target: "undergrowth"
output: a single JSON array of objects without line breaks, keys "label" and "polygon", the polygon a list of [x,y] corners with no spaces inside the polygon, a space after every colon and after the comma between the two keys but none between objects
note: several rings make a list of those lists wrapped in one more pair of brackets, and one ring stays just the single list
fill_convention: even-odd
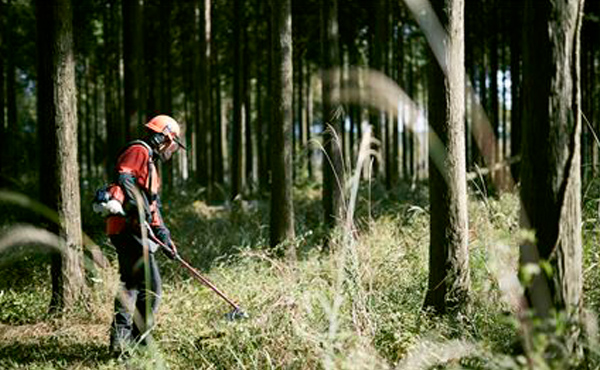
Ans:
[{"label": "undergrowth", "polygon": [[[268,247],[268,203],[258,201],[213,207],[182,192],[177,199],[167,200],[165,212],[182,256],[199,268],[222,290],[237,301],[250,315],[249,319],[230,322],[223,317],[231,308],[172,261],[160,257],[164,294],[154,335],[155,344],[126,360],[111,358],[108,353],[108,331],[117,279],[114,252],[100,233],[95,236],[110,264],[88,276],[90,291],[84,304],[65,317],[57,318],[45,314],[50,293],[48,258],[34,256],[4,264],[0,274],[0,368],[46,369],[51,368],[96,369],[144,368],[201,369],[423,369],[435,367],[476,369],[527,368],[520,348],[519,323],[510,302],[510,288],[502,284],[503,278],[517,270],[518,198],[510,193],[483,201],[472,196],[469,204],[471,287],[470,312],[437,318],[421,310],[427,283],[429,220],[426,195],[404,188],[378,195],[378,203],[369,203],[367,193],[359,196],[353,240],[342,230],[335,236],[330,255],[321,252],[320,192],[309,187],[295,192],[298,261],[290,262],[276,258]],[[599,234],[588,209],[584,220],[586,305],[593,314],[599,305],[596,240]],[[12,251],[3,251],[5,262]],[[87,227],[98,225],[88,219]]]}]

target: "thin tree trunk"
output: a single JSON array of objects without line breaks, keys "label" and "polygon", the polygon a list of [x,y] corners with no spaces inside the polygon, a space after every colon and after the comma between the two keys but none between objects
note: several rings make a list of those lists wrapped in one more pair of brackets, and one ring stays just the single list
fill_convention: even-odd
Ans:
[{"label": "thin tree trunk", "polygon": [[306,119],[305,111],[304,96],[305,98],[304,90],[305,86],[304,63],[304,53],[298,57],[297,84],[297,109],[298,131],[300,134],[300,151],[305,150],[307,142],[306,141],[306,130],[305,117]]},{"label": "thin tree trunk", "polygon": [[[383,56],[384,52],[382,46],[381,46],[385,36],[384,35],[384,4],[385,0],[374,0],[374,11],[372,24],[373,30],[373,39],[369,45],[369,62],[372,69],[379,71],[383,71]],[[373,138],[380,141],[381,145],[380,151],[386,150],[382,135],[382,112],[375,108],[370,108],[369,121],[372,127],[373,133]],[[380,163],[385,159],[385,154],[381,153],[382,155],[381,160],[375,159],[373,166],[373,174],[379,178],[383,175],[384,167],[384,163]]]},{"label": "thin tree trunk", "polygon": [[215,194],[213,189],[214,179],[214,171],[210,162],[216,160],[211,155],[209,149],[217,137],[215,133],[210,130],[212,117],[210,107],[212,106],[210,90],[211,78],[211,42],[212,34],[211,11],[211,0],[199,0],[198,29],[199,34],[198,39],[198,66],[194,65],[194,69],[198,69],[199,83],[193,86],[194,94],[196,101],[194,106],[196,121],[196,150],[197,172],[197,179],[200,185],[204,186],[209,185],[208,199],[212,199]]},{"label": "thin tree trunk", "polygon": [[122,0],[123,34],[123,54],[124,76],[124,115],[127,125],[126,132],[127,140],[131,140],[139,136],[143,122],[140,97],[141,83],[143,47],[142,10],[141,0]]},{"label": "thin tree trunk", "polygon": [[98,150],[98,143],[100,140],[100,131],[99,133],[101,118],[100,113],[100,107],[102,103],[102,95],[100,91],[100,79],[98,67],[95,65],[93,69],[93,94],[94,98],[93,111],[94,118],[93,120],[92,139],[93,139],[90,145],[91,149],[92,165],[93,169],[92,173],[95,178],[101,177],[104,172],[104,168],[99,166],[100,150]]},{"label": "thin tree trunk", "polygon": [[251,45],[248,34],[249,20],[243,30],[243,67],[242,96],[243,100],[244,128],[245,139],[244,142],[245,146],[244,159],[245,159],[244,166],[245,177],[248,188],[252,190],[255,183],[253,162],[254,158],[253,147],[253,134],[251,114],[251,95],[252,91],[251,80],[251,68],[252,60],[250,57],[251,53],[250,46]]},{"label": "thin tree trunk", "polygon": [[[464,0],[435,0],[432,4],[442,23],[449,32],[441,67],[432,56],[430,60],[429,91],[428,107],[430,128],[440,141],[433,140],[430,133],[430,149],[429,179],[431,212],[430,233],[429,280],[424,307],[431,308],[437,313],[463,308],[467,305],[470,282],[469,274],[468,231],[464,128]],[[435,157],[439,152],[443,155]]]},{"label": "thin tree trunk", "polygon": [[[292,135],[293,123],[292,100],[293,94],[292,27],[291,0],[273,0],[271,4],[273,30],[272,56],[273,60],[272,93],[272,117],[270,137],[272,178],[271,193],[271,229],[270,242],[272,248],[285,241],[291,241],[295,237],[294,226],[294,213],[292,193]],[[287,258],[295,258],[295,251],[293,243],[289,243],[286,252]]]},{"label": "thin tree trunk", "polygon": [[85,146],[83,150],[85,151],[85,156],[86,174],[88,178],[93,178],[92,168],[91,149],[92,144],[91,137],[92,137],[91,132],[93,125],[92,123],[94,118],[92,110],[93,98],[91,92],[90,85],[93,83],[90,62],[90,57],[85,59],[85,82],[84,80],[86,101],[85,102],[85,120],[84,124],[85,128]]},{"label": "thin tree trunk", "polygon": [[[268,15],[267,33],[268,41],[267,74],[268,81],[266,85],[267,87],[265,103],[266,103],[264,111],[267,112],[272,112],[271,103],[271,99],[268,98],[273,95],[273,86],[270,80],[272,77],[274,68],[272,54],[274,48],[273,43],[274,43],[273,36],[273,25],[271,17]],[[269,193],[271,185],[270,180],[272,176],[272,170],[271,166],[272,162],[271,157],[271,151],[266,144],[264,148],[265,163],[267,164],[267,182]],[[270,136],[270,128],[272,125],[272,117],[266,117],[265,124],[263,127],[263,138],[268,139],[262,141],[270,143],[271,141]],[[267,2],[269,8],[267,14],[271,14],[273,8],[272,1]]]},{"label": "thin tree trunk", "polygon": [[243,100],[242,81],[243,75],[242,46],[242,34],[244,25],[243,12],[242,12],[244,0],[234,0],[233,49],[234,60],[233,63],[233,110],[232,135],[231,182],[231,199],[235,198],[242,193],[244,184],[243,174]]},{"label": "thin tree trunk", "polygon": [[311,131],[312,127],[313,115],[313,104],[312,83],[311,85],[312,77],[311,70],[309,62],[306,65],[306,129],[307,151],[307,163],[308,175],[310,179],[314,179],[314,171],[312,162],[313,154],[312,146],[311,141],[312,132]]},{"label": "thin tree trunk", "polygon": [[125,128],[119,108],[119,56],[117,51],[119,43],[117,30],[115,28],[117,24],[118,5],[116,0],[108,0],[104,12],[104,69],[105,109],[107,133],[107,159],[105,163],[106,176],[112,176],[114,163],[118,153],[125,143]]},{"label": "thin tree trunk", "polygon": [[[499,129],[500,125],[499,118],[499,113],[498,94],[499,90],[498,83],[499,59],[498,50],[499,44],[497,11],[488,11],[487,13],[489,30],[491,35],[490,50],[490,88],[489,95],[490,105],[489,118],[491,122],[494,135],[495,147],[496,150],[492,153],[492,161],[488,165],[492,170],[495,166],[499,161],[499,150],[500,146]],[[490,178],[494,180],[498,179],[498,174],[494,171],[490,171]],[[495,8],[496,4],[492,3]]]},{"label": "thin tree trunk", "polygon": [[38,33],[38,117],[44,117],[40,120],[42,157],[41,164],[41,178],[44,185],[41,198],[46,205],[57,211],[60,224],[60,234],[65,243],[60,254],[52,258],[53,293],[50,305],[52,311],[59,312],[71,309],[82,294],[84,286],[82,240],[79,189],[79,168],[77,160],[77,110],[75,80],[75,66],[73,45],[71,0],[37,0]]},{"label": "thin tree trunk", "polygon": [[340,84],[338,65],[339,61],[338,46],[338,39],[337,0],[325,1],[321,2],[322,42],[322,64],[323,68],[322,87],[324,133],[323,137],[325,152],[323,160],[323,200],[325,225],[331,230],[341,222],[343,214],[343,196],[344,172],[342,160],[342,152],[340,138],[342,133],[341,126],[341,114],[339,104]]},{"label": "thin tree trunk", "polygon": [[211,53],[211,73],[214,96],[212,107],[213,126],[211,132],[211,136],[214,140],[211,140],[212,169],[213,178],[214,182],[217,187],[223,188],[225,181],[225,155],[226,145],[224,145],[224,135],[222,114],[221,81],[218,49],[215,44],[214,52]]},{"label": "thin tree trunk", "polygon": [[[416,172],[417,170],[415,164],[415,139],[416,135],[414,129],[414,121],[409,122],[409,129],[407,130],[408,138],[408,166],[411,182],[414,184],[416,177]],[[408,85],[409,95],[414,101],[418,101],[417,98],[415,77],[416,61],[415,63],[416,58],[415,43],[414,36],[410,41],[410,45],[411,61],[413,61],[409,68]]]},{"label": "thin tree trunk", "polygon": [[[356,142],[360,142],[360,136],[357,140],[357,131],[360,125],[360,110],[359,112],[360,102],[351,102],[349,105],[350,129],[349,130],[349,149],[350,163],[355,163],[357,155],[355,151]],[[348,42],[348,50],[349,68],[357,68],[359,59],[358,55],[358,51],[354,44],[354,40]],[[356,79],[350,79],[351,86],[347,86],[352,90],[356,89],[357,94],[360,90],[360,85]]]},{"label": "thin tree trunk", "polygon": [[[263,90],[264,85],[270,84],[270,70],[264,67],[266,58],[270,60],[269,56],[270,44],[265,47],[257,48],[256,55],[255,72],[257,80],[256,95],[256,100],[257,118],[255,127],[255,131],[260,137],[256,144],[257,150],[256,154],[258,161],[258,175],[259,187],[261,194],[266,193],[269,188],[269,176],[266,149],[268,142],[266,139],[265,133],[268,129],[268,119],[271,113],[263,114],[269,110],[265,109],[266,101]],[[265,22],[268,32],[262,32],[262,23],[258,22],[255,28],[255,40],[258,45],[262,45],[269,42],[270,36],[270,30],[268,25],[271,23],[269,16]],[[261,20],[265,18],[265,3],[261,0],[256,0],[255,9],[256,7],[258,15],[256,19]]]},{"label": "thin tree trunk", "polygon": [[6,31],[5,35],[7,36],[6,47],[10,52],[2,55],[3,60],[5,57],[6,69],[5,75],[6,85],[6,128],[12,128],[12,133],[11,140],[5,140],[3,149],[6,156],[4,164],[7,166],[2,169],[3,175],[10,179],[10,183],[14,184],[14,179],[18,170],[13,163],[14,153],[16,149],[15,146],[21,134],[17,129],[19,124],[18,119],[17,92],[17,83],[16,79],[17,75],[15,58],[20,52],[22,48],[18,43],[17,38],[17,28],[15,24],[16,15],[15,12],[16,6],[10,2],[7,7]]},{"label": "thin tree trunk", "polygon": [[[4,188],[5,184],[4,172],[6,168],[5,165],[6,161],[5,138],[6,133],[5,126],[5,107],[6,103],[5,96],[5,77],[4,79],[5,69],[4,58],[0,58],[0,171],[1,169],[0,178],[0,188]],[[6,44],[5,33],[6,35],[5,19],[7,12],[7,5],[0,1],[0,55],[6,55],[5,48],[6,50]]]}]

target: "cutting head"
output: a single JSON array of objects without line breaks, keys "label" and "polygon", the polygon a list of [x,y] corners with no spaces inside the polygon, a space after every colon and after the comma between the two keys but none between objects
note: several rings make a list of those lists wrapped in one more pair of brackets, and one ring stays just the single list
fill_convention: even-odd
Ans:
[{"label": "cutting head", "polygon": [[232,321],[242,319],[248,319],[249,315],[238,307],[232,311],[226,314],[225,316],[228,321]]}]

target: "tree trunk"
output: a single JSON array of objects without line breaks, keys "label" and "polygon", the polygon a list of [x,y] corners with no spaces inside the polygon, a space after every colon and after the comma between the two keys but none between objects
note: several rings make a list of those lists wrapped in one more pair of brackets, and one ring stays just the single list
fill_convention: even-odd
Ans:
[{"label": "tree trunk", "polygon": [[[521,53],[522,13],[520,12],[512,12],[512,32],[510,44],[511,95],[512,104],[511,109],[511,131],[510,145],[511,159],[521,155],[521,137],[522,133],[521,116],[521,108],[522,104],[521,93]],[[514,179],[514,183],[518,183],[520,179],[520,161],[517,161],[511,165],[511,172]],[[513,0],[517,3],[520,7],[520,0]]]},{"label": "tree trunk", "polygon": [[[5,165],[6,161],[5,138],[6,133],[5,126],[5,80],[4,76],[5,70],[4,58],[0,58],[0,169],[2,173],[0,173],[0,189],[5,186],[4,172],[6,168]],[[5,48],[6,50],[6,43],[5,34],[6,30],[5,23],[5,19],[7,11],[7,7],[4,2],[0,2],[0,55],[6,55]]]},{"label": "tree trunk", "polygon": [[211,4],[210,0],[199,0],[198,30],[199,34],[198,39],[198,64],[192,67],[198,71],[199,83],[193,85],[195,100],[194,105],[196,124],[196,148],[197,180],[201,186],[209,185],[209,191],[208,198],[211,199],[214,195],[214,184],[213,173],[210,162],[210,143],[215,139],[214,135],[209,128],[211,127],[211,111],[212,101],[210,92],[211,90],[211,71],[210,67],[211,57]]},{"label": "tree trunk", "polygon": [[92,159],[92,176],[96,178],[101,177],[101,173],[103,172],[103,168],[98,168],[100,154],[97,148],[100,134],[99,135],[100,120],[99,107],[101,103],[101,95],[99,85],[99,79],[98,67],[94,66],[92,75],[93,87],[93,115],[92,140],[90,140],[90,156]]},{"label": "tree trunk", "polygon": [[211,72],[212,90],[214,94],[212,97],[211,111],[213,119],[211,121],[213,125],[211,129],[211,154],[211,161],[213,180],[216,186],[222,188],[225,182],[225,155],[226,145],[224,145],[224,136],[222,112],[221,85],[220,67],[219,65],[220,61],[219,57],[218,48],[215,47],[211,55]]},{"label": "tree trunk", "polygon": [[73,47],[71,0],[37,0],[38,37],[38,114],[41,131],[40,139],[42,151],[41,162],[41,182],[45,185],[40,197],[46,205],[57,211],[60,222],[60,234],[65,242],[61,254],[52,258],[52,297],[50,307],[55,312],[71,309],[80,296],[84,287],[82,237],[80,207],[79,170],[77,159],[77,111],[75,85],[75,65]]},{"label": "tree trunk", "polygon": [[143,72],[143,39],[142,16],[142,0],[122,0],[123,34],[123,53],[124,75],[124,115],[127,128],[126,127],[127,140],[131,140],[139,136],[143,122],[142,111],[140,104],[141,76]]},{"label": "tree trunk", "polygon": [[342,160],[342,151],[340,139],[342,134],[341,125],[341,113],[339,107],[340,82],[338,65],[339,61],[338,42],[337,0],[321,0],[321,17],[322,27],[321,32],[322,64],[323,68],[322,85],[323,112],[324,132],[323,136],[325,152],[323,159],[323,200],[325,225],[331,230],[343,220],[343,189],[345,178]]},{"label": "tree trunk", "polygon": [[[499,91],[498,82],[499,60],[499,52],[498,54],[499,40],[497,18],[497,10],[487,12],[489,30],[491,35],[489,49],[490,47],[490,85],[489,98],[490,102],[489,107],[489,118],[491,122],[494,136],[495,150],[492,154],[492,161],[487,165],[491,168],[495,168],[495,164],[499,162],[499,150],[500,146],[499,129],[500,125],[499,118],[499,104],[498,97]],[[496,184],[498,175],[495,171],[490,171],[490,177]],[[495,3],[490,4],[496,9]]]},{"label": "tree trunk", "polygon": [[[470,282],[469,273],[467,199],[466,186],[464,120],[464,0],[435,0],[432,4],[443,25],[448,31],[445,53],[442,58],[442,69],[432,56],[430,60],[429,91],[428,107],[430,128],[439,139],[439,143],[433,140],[430,133],[429,181],[431,212],[430,233],[429,284],[424,304],[424,308],[431,308],[437,313],[444,313],[450,310],[464,308],[467,303]],[[435,158],[438,153],[443,154]]]},{"label": "tree trunk", "polygon": [[105,107],[107,138],[106,143],[107,153],[105,165],[106,176],[110,177],[112,176],[117,155],[125,143],[125,128],[119,108],[120,95],[119,56],[118,52],[119,40],[117,27],[118,11],[118,4],[116,0],[108,0],[104,12],[104,77]]},{"label": "tree trunk", "polygon": [[[383,62],[384,48],[382,45],[385,38],[384,32],[385,28],[384,23],[384,4],[385,0],[374,0],[373,7],[373,14],[372,29],[373,38],[369,44],[369,62],[372,69],[383,72]],[[369,121],[372,128],[373,138],[381,143],[379,151],[383,152],[384,148],[384,143],[382,135],[382,112],[375,108],[369,108]],[[384,153],[382,153],[381,159],[375,159],[373,163],[373,173],[375,177],[379,178],[383,175],[384,165],[382,162],[385,158]]]},{"label": "tree trunk", "polygon": [[[86,167],[85,175],[88,178],[93,178],[92,170],[91,151],[91,133],[93,117],[92,112],[92,105],[93,103],[90,86],[92,83],[92,75],[90,71],[90,57],[85,58],[85,77],[84,81],[85,97],[85,120],[84,124],[85,130],[85,147],[79,149],[85,151],[85,169]],[[82,176],[85,174],[82,170]],[[79,134],[83,136],[83,132]]]},{"label": "tree trunk", "polygon": [[[285,241],[291,241],[294,237],[294,214],[292,192],[292,133],[293,123],[292,100],[293,96],[292,27],[291,0],[273,0],[271,6],[273,31],[272,56],[273,69],[272,84],[272,111],[271,134],[270,138],[272,179],[271,192],[271,230],[270,243],[273,248]],[[295,255],[294,244],[290,243],[286,255],[293,259]]]},{"label": "tree trunk", "polygon": [[253,59],[249,57],[251,54],[248,28],[251,26],[249,20],[243,30],[243,54],[242,61],[243,69],[242,94],[243,104],[244,140],[244,147],[245,145],[244,156],[245,160],[244,165],[244,176],[246,180],[247,187],[251,190],[255,183],[254,174],[253,132],[251,114],[251,94],[252,90],[251,85],[251,66]]},{"label": "tree trunk", "polygon": [[[159,62],[158,67],[159,99],[158,103],[154,108],[157,113],[171,115],[173,114],[173,101],[172,97],[173,81],[173,66],[171,49],[173,28],[171,26],[171,15],[173,11],[174,4],[172,0],[159,0],[157,8],[159,21],[155,26],[155,32],[157,33],[158,53]],[[161,162],[163,187],[165,192],[171,192],[174,188],[174,161]]]},{"label": "tree trunk", "polygon": [[14,163],[16,159],[14,154],[17,149],[16,147],[20,140],[21,132],[17,129],[19,124],[18,119],[17,92],[17,80],[16,63],[15,58],[22,51],[22,46],[18,44],[17,38],[16,13],[16,6],[10,2],[7,6],[6,21],[6,47],[9,52],[2,55],[3,60],[5,57],[6,69],[5,73],[6,87],[6,129],[11,128],[12,135],[10,140],[4,140],[4,144],[3,149],[6,156],[4,164],[7,166],[2,168],[3,175],[10,180],[12,186],[15,182],[15,178],[18,171]]},{"label": "tree trunk", "polygon": [[232,134],[231,183],[231,199],[235,198],[243,192],[243,148],[243,94],[242,87],[243,72],[242,35],[244,24],[243,11],[244,0],[234,0],[233,49],[234,60],[233,63],[233,111]]},{"label": "tree trunk", "polygon": [[[266,151],[268,144],[268,120],[271,113],[265,108],[266,102],[265,95],[262,88],[270,84],[270,70],[267,66],[271,64],[269,56],[271,31],[269,27],[270,22],[270,17],[264,22],[268,32],[263,32],[262,23],[258,22],[255,28],[255,42],[266,47],[257,48],[256,53],[255,73],[257,81],[256,94],[256,102],[257,118],[255,128],[255,132],[259,135],[261,139],[257,141],[256,146],[257,150],[256,154],[258,161],[258,175],[259,187],[261,194],[266,193],[269,188],[269,175]],[[257,19],[264,20],[266,6],[262,0],[256,0],[255,8],[258,14]],[[269,59],[266,63],[264,59]]]},{"label": "tree trunk", "polygon": [[[565,312],[571,318],[577,320],[582,304],[582,251],[581,228],[580,140],[581,126],[579,84],[579,36],[582,17],[583,0],[538,1],[530,0],[526,2],[524,18],[523,79],[523,128],[521,182],[521,195],[522,203],[521,226],[534,232],[536,241],[524,240],[521,246],[521,265],[537,264],[545,260],[552,268],[553,274],[549,277],[543,267],[527,286],[526,294],[535,314],[542,318],[548,318],[552,309]],[[570,350],[577,340],[577,329],[567,333],[567,349]]]},{"label": "tree trunk", "polygon": [[308,175],[310,179],[314,179],[314,171],[312,161],[313,157],[313,153],[311,141],[312,131],[311,133],[313,118],[313,102],[312,77],[310,65],[309,63],[306,63],[306,99],[305,97],[306,105],[306,140],[308,145],[307,148],[307,165]]},{"label": "tree trunk", "polygon": [[[304,63],[305,55],[303,53],[298,56],[297,84],[297,116],[299,137],[300,149],[298,153],[304,153],[307,149],[307,131],[306,133],[307,126],[305,121],[306,119],[305,111],[304,92],[305,87],[304,82],[305,78],[304,73]],[[300,173],[304,173],[306,166],[306,158],[304,155],[300,160],[302,172]]]},{"label": "tree trunk", "polygon": [[[416,134],[414,130],[414,122],[409,122],[409,129],[407,130],[408,164],[408,171],[410,175],[411,181],[413,184],[417,176],[417,171],[415,163],[415,142]],[[416,41],[413,36],[409,43],[412,63],[410,63],[408,81],[408,93],[413,101],[418,101],[416,82],[415,74],[417,68],[416,63],[416,54],[415,47]]]}]

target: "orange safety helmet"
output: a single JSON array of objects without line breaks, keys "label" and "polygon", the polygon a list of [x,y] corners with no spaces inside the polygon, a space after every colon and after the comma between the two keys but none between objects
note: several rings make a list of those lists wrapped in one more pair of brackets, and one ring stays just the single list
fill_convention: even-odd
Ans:
[{"label": "orange safety helmet", "polygon": [[169,141],[173,141],[177,143],[181,148],[186,149],[186,148],[180,140],[179,138],[181,133],[180,127],[176,120],[171,117],[167,115],[158,115],[151,119],[145,126],[149,129],[155,132],[163,134],[167,137]]}]

